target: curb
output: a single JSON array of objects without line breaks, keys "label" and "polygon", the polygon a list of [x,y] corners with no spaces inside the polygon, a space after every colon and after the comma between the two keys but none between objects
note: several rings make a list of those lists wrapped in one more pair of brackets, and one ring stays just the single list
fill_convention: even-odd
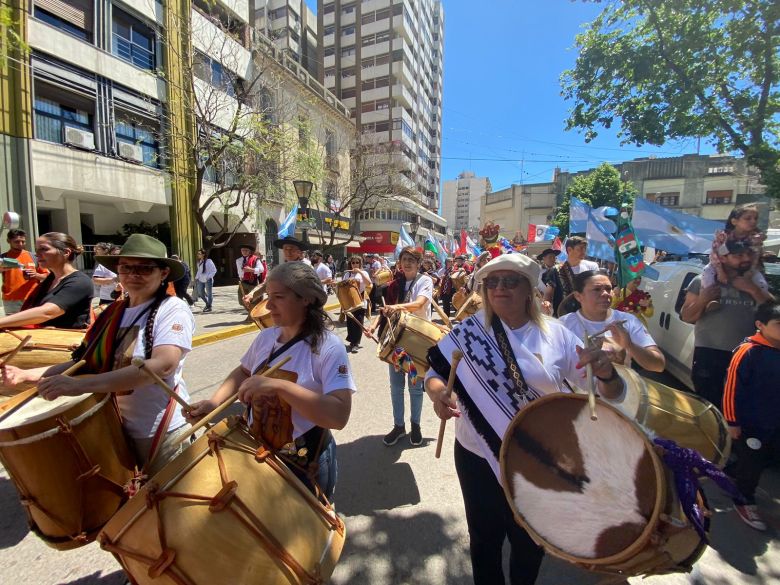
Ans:
[{"label": "curb", "polygon": [[245,324],[234,326],[203,334],[193,337],[192,344],[193,347],[198,347],[226,339],[258,331],[257,326],[253,323],[251,324]]}]

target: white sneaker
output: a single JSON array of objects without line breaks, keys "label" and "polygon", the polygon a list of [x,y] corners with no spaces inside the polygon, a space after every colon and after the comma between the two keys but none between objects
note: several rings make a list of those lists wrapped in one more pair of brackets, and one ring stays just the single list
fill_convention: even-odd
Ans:
[{"label": "white sneaker", "polygon": [[761,518],[758,512],[758,507],[755,505],[747,504],[745,505],[735,505],[735,509],[739,517],[748,525],[758,531],[766,531],[767,527],[765,523]]}]

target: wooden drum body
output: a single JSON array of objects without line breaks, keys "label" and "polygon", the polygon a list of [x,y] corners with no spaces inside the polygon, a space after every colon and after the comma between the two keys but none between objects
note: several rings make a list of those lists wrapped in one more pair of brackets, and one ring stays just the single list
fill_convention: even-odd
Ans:
[{"label": "wooden drum body", "polygon": [[[674,486],[674,478],[656,453],[653,445],[640,427],[616,408],[602,401],[597,402],[598,421],[590,420],[587,395],[553,394],[536,400],[519,412],[508,428],[502,444],[500,462],[505,494],[517,520],[528,532],[534,541],[551,554],[588,570],[632,576],[688,571],[706,548],[706,543],[689,523],[682,510]],[[699,490],[698,503],[705,511],[707,506]]]},{"label": "wooden drum body", "polygon": [[452,304],[457,313],[460,309],[465,303],[468,297],[468,295],[461,290],[457,290],[454,294],[452,298]]},{"label": "wooden drum body", "polygon": [[[85,330],[48,328],[21,328],[17,329],[0,329],[0,359],[18,346],[21,340],[28,335],[32,337],[29,343],[10,360],[9,364],[24,369],[30,369],[53,365],[65,362],[71,359],[71,354],[81,343],[85,334]],[[30,383],[24,383],[13,387],[0,386],[0,394],[13,395],[34,385]]]},{"label": "wooden drum body", "polygon": [[374,273],[374,277],[373,278],[376,286],[384,286],[388,284],[393,278],[392,271],[388,268],[382,267]]},{"label": "wooden drum body", "polygon": [[337,297],[341,306],[342,311],[353,311],[363,307],[363,299],[359,289],[358,281],[353,279],[349,279],[347,280],[343,280],[337,284],[336,291]]},{"label": "wooden drum body", "polygon": [[453,283],[454,290],[457,290],[465,286],[467,282],[469,274],[464,270],[457,270],[452,273],[450,277]]},{"label": "wooden drum body", "polygon": [[134,584],[209,585],[218,583],[272,585],[326,582],[336,565],[345,541],[345,526],[329,504],[319,501],[277,457],[264,449],[249,434],[244,423],[232,416],[216,425],[154,476],[107,524],[99,538],[102,547],[115,555]]},{"label": "wooden drum body", "polygon": [[462,321],[478,312],[482,307],[482,299],[479,293],[473,292],[458,310],[454,318],[455,321]]},{"label": "wooden drum body", "polygon": [[252,308],[250,315],[252,319],[259,329],[264,330],[262,329],[273,327],[275,323],[267,307],[268,299],[264,299]]},{"label": "wooden drum body", "polygon": [[[399,311],[391,316],[382,334],[378,348],[378,356],[383,361],[393,365],[393,356],[396,348],[402,348],[411,358],[420,374],[426,372],[428,368],[427,357],[428,350],[437,343],[447,333],[435,324],[404,311]],[[403,370],[408,373],[409,369],[408,364],[402,364]]]},{"label": "wooden drum body", "polygon": [[618,364],[617,369],[626,382],[627,388],[625,400],[618,407],[628,416],[660,437],[672,440],[684,447],[695,449],[706,459],[721,467],[725,465],[731,451],[731,440],[725,419],[718,409],[701,397],[660,384],[646,379],[630,368]]},{"label": "wooden drum body", "polygon": [[[3,418],[0,424],[0,458],[19,492],[31,529],[53,548],[65,550],[77,547],[94,540],[97,533],[125,501],[124,484],[133,477],[135,462],[122,430],[119,413],[111,394],[59,397],[50,402],[36,396]],[[24,397],[20,396],[11,400],[20,403]],[[6,412],[16,406],[10,401]]]}]

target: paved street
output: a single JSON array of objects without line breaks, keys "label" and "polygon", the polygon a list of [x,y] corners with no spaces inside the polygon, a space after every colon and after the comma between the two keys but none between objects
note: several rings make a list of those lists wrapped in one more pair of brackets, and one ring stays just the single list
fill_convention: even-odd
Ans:
[{"label": "paved street", "polygon": [[[422,447],[411,447],[406,439],[387,449],[380,440],[392,425],[386,365],[375,357],[373,342],[365,342],[363,349],[350,360],[360,392],[354,396],[352,418],[345,429],[337,433],[340,474],[335,503],[347,526],[347,545],[332,580],[336,585],[461,584],[471,583],[464,515],[452,458],[453,432],[449,427],[441,460],[433,458],[438,422],[428,404],[424,409],[422,425],[425,441]],[[707,491],[713,511],[712,544],[690,575],[657,576],[646,580],[631,579],[629,583],[715,585],[780,583],[780,546],[775,538],[780,525],[780,474],[776,469],[763,481],[760,503],[774,529],[766,536],[752,530],[736,519],[729,500],[708,485]],[[13,486],[4,473],[0,478],[0,583],[106,585],[121,585],[125,580],[113,557],[93,544],[70,552],[55,552],[29,532]],[[187,360],[185,375],[193,400],[209,396],[252,341],[254,335],[244,335],[194,349]],[[244,321],[244,314],[235,306],[234,288],[218,289],[214,313],[203,315],[195,308],[199,334]],[[548,556],[543,566],[538,585],[583,584],[599,584],[601,577],[588,575]],[[337,333],[343,337],[346,329],[337,325]]]}]

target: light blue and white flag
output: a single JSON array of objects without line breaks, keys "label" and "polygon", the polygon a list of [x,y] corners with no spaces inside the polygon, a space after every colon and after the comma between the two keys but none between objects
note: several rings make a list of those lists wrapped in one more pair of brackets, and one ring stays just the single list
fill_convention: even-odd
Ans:
[{"label": "light blue and white flag", "polygon": [[473,255],[471,256],[477,257],[481,254],[483,250],[467,235],[466,239],[466,243],[467,253]]},{"label": "light blue and white flag", "polygon": [[282,224],[277,234],[280,239],[287,237],[293,237],[295,232],[298,210],[298,204],[296,203]]},{"label": "light blue and white flag", "polygon": [[403,248],[409,246],[415,246],[414,241],[408,233],[405,228],[403,222],[400,226],[399,235],[394,254],[395,259],[397,260]]},{"label": "light blue and white flag", "polygon": [[575,197],[571,197],[570,201],[569,216],[569,234],[583,233],[587,232],[588,214],[592,212],[594,220],[602,226],[610,234],[614,233],[617,229],[617,225],[607,217],[618,215],[618,210],[612,207],[607,206],[603,206],[593,209],[591,206]]},{"label": "light blue and white flag", "polygon": [[634,204],[634,210],[632,218],[633,227],[637,237],[646,245],[675,254],[709,253],[715,231],[723,228],[722,222],[703,219],[686,213],[673,211],[643,198],[637,198]]},{"label": "light blue and white flag", "polygon": [[611,262],[615,262],[614,239],[606,229],[594,216],[592,211],[589,211],[588,220],[586,227],[587,251],[588,256]]}]

